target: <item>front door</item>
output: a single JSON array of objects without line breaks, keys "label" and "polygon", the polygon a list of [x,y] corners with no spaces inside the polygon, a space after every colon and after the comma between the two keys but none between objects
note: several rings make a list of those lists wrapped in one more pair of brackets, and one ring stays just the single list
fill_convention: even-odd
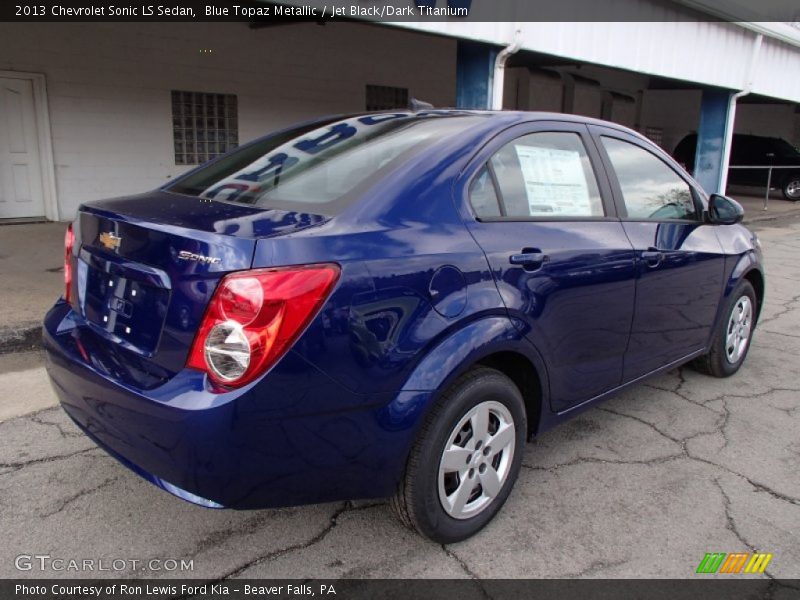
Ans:
[{"label": "front door", "polygon": [[557,412],[588,400],[619,385],[633,312],[635,280],[633,249],[615,213],[609,186],[587,128],[581,124],[558,122],[539,122],[507,131],[481,151],[466,170],[456,193],[471,212],[466,226],[484,250],[508,314],[544,358],[549,378],[551,407]]},{"label": "front door", "polygon": [[708,343],[722,291],[725,258],[714,227],[705,223],[700,193],[677,169],[666,155],[660,156],[655,148],[636,137],[614,129],[591,127],[607,166],[622,223],[636,253],[637,275],[635,310],[629,345],[624,362],[624,381],[630,381],[705,348]]},{"label": "front door", "polygon": [[7,78],[0,78],[0,219],[32,217],[41,217],[45,215],[36,117],[32,81],[27,79]]}]

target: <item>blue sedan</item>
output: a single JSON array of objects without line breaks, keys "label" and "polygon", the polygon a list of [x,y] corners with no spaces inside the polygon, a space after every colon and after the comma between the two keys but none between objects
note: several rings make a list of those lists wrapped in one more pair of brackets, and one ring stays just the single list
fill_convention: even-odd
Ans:
[{"label": "blue sedan", "polygon": [[85,203],[65,235],[65,293],[46,316],[44,332],[49,374],[66,413],[101,447],[148,480],[183,499],[209,507],[260,508],[359,498],[392,498],[391,505],[404,523],[437,542],[456,542],[478,532],[502,508],[517,478],[526,441],[628,386],[688,362],[716,378],[734,375],[745,359],[764,296],[764,278],[758,238],[740,224],[743,209],[728,197],[706,194],[670,157],[638,133],[612,123],[562,114],[425,110],[339,116],[302,124],[261,138],[190,172],[158,190],[141,195]]}]

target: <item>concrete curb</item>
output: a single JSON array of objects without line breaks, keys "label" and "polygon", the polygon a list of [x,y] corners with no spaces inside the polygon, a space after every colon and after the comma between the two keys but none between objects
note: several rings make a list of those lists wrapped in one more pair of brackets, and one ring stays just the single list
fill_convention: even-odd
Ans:
[{"label": "concrete curb", "polygon": [[6,327],[0,328],[0,354],[4,354],[16,352],[22,352],[40,349],[42,345],[42,324],[34,322],[17,325],[12,327]]}]

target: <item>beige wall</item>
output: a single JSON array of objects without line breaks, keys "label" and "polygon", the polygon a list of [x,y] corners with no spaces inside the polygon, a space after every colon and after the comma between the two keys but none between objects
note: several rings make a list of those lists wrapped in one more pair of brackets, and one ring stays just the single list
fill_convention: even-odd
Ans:
[{"label": "beige wall", "polygon": [[251,30],[245,23],[65,24],[0,24],[0,69],[42,73],[46,76],[60,217],[69,220],[82,201],[144,191],[154,188],[187,169],[174,164],[171,116],[171,89],[236,94],[238,98],[240,144],[286,124],[326,114],[365,110],[365,84],[407,87],[411,95],[443,107],[455,104],[456,41],[396,29],[346,23],[290,25]]},{"label": "beige wall", "polygon": [[797,144],[800,140],[795,139],[794,123],[795,113],[795,107],[791,105],[775,104],[741,104],[737,107],[734,131],[738,133],[761,135],[775,137],[781,137]]}]

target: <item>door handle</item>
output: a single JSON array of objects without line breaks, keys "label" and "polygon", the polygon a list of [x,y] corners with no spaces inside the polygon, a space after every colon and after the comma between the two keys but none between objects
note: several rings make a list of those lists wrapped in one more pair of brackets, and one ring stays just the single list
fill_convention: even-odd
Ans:
[{"label": "door handle", "polygon": [[538,268],[541,264],[547,260],[547,255],[536,249],[524,249],[522,253],[514,254],[509,257],[509,262],[514,265],[520,265],[527,269],[532,268]]},{"label": "door handle", "polygon": [[663,260],[664,256],[663,252],[655,248],[648,248],[648,250],[642,252],[641,255],[642,260],[646,263],[649,267],[654,268],[659,266]]}]

